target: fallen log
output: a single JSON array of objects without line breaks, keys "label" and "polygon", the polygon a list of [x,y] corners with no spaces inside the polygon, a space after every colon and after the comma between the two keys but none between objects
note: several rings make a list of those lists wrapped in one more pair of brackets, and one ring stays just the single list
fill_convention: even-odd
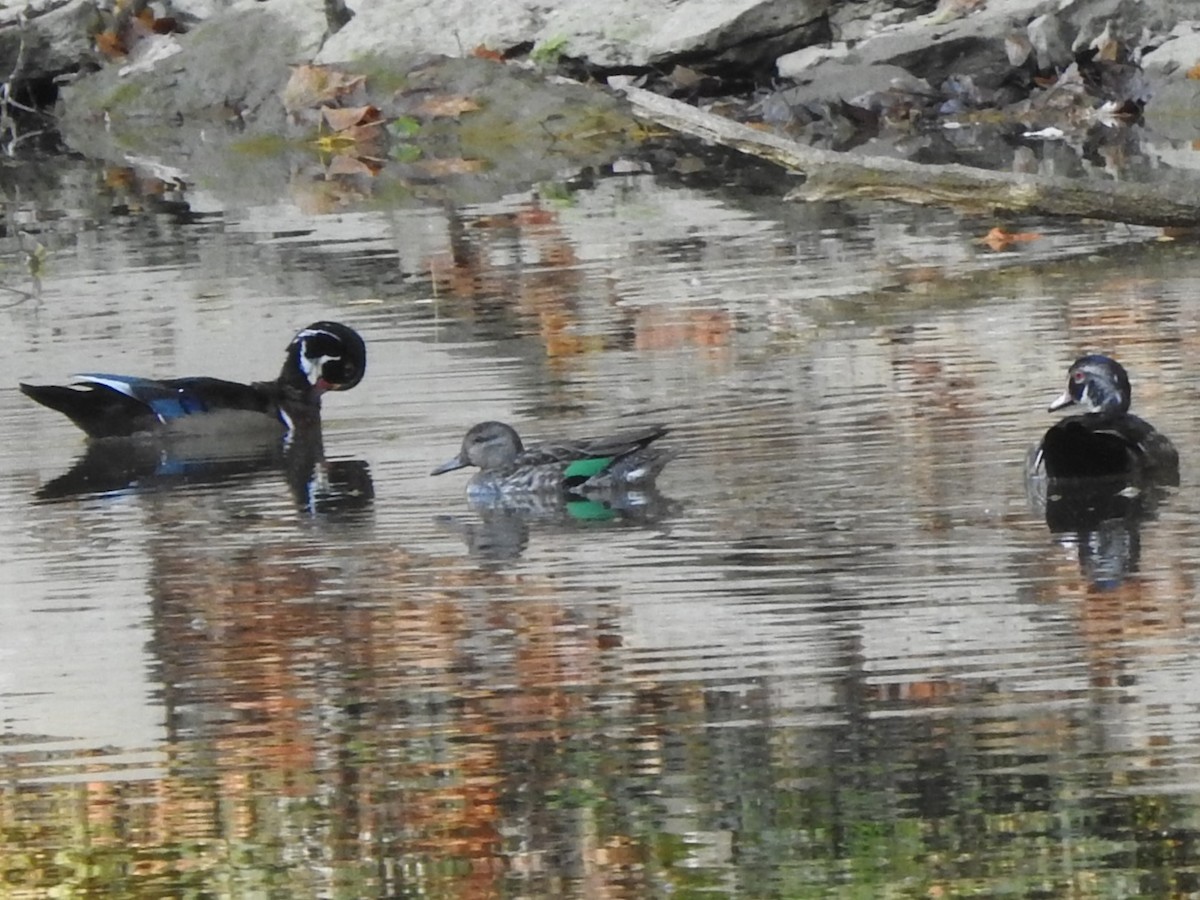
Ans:
[{"label": "fallen log", "polygon": [[857,155],[813,148],[642,89],[622,86],[637,116],[668,128],[743,152],[805,175],[805,181],[785,196],[790,200],[887,200],[922,205],[947,206],[969,212],[1008,212],[1098,219],[1139,225],[1181,227],[1200,225],[1200,182],[1179,180],[1158,184],[1138,184],[1077,179],[994,171],[956,164],[926,165],[897,159]]}]

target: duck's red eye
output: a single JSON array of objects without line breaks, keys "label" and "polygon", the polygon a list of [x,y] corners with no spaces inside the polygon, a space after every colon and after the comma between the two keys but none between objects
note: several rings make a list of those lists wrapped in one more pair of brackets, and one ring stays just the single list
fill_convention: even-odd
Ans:
[{"label": "duck's red eye", "polygon": [[1085,379],[1085,375],[1082,371],[1078,371],[1072,374],[1072,378],[1075,383],[1082,383]]}]

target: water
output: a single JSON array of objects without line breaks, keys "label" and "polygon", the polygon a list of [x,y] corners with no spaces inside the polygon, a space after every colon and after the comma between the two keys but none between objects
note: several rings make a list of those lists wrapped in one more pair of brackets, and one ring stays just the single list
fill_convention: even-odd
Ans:
[{"label": "water", "polygon": [[[492,205],[459,209],[305,212],[294,199],[243,209],[183,189],[167,207],[80,163],[65,168],[51,219],[44,201],[13,203],[9,214],[48,248],[39,288],[26,272],[31,236],[1,242],[9,389],[0,391],[3,573],[0,691],[4,884],[13,896],[461,897],[1182,896],[1198,891],[1197,560],[1197,252],[1149,231],[1033,220],[1009,225],[1041,236],[998,254],[978,241],[994,222],[884,206],[796,206],[644,174],[611,177],[553,201],[522,192]],[[323,454],[290,475],[278,457],[199,474],[178,459],[135,468],[134,482],[47,493],[85,449],[73,426],[18,394],[17,380],[54,381],[80,369],[269,378],[295,330],[322,317],[352,324],[369,342],[367,380],[326,400]],[[1183,483],[1149,512],[1092,535],[1053,534],[1025,494],[1023,456],[1048,425],[1070,361],[1083,349],[1112,350],[1133,374],[1136,408],[1180,446]],[[429,478],[473,422],[506,419],[533,440],[663,420],[677,449],[654,504],[595,519],[554,509],[513,517],[468,507],[464,472]]]}]

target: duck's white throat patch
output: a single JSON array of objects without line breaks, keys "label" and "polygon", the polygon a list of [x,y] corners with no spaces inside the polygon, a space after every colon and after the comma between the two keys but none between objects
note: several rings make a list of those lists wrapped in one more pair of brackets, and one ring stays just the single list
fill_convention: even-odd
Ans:
[{"label": "duck's white throat patch", "polygon": [[300,333],[299,338],[299,365],[309,383],[315,386],[323,375],[324,367],[327,362],[341,359],[341,355],[331,355],[309,356],[309,338],[320,336],[327,338],[335,344],[339,341],[337,336],[323,330],[307,330]]}]

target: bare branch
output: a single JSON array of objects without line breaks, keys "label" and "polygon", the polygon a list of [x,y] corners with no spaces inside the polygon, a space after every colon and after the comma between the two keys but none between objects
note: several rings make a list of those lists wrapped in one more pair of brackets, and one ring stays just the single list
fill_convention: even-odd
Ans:
[{"label": "bare branch", "polygon": [[1098,219],[1153,226],[1192,226],[1200,224],[1200,186],[1192,180],[1158,184],[1140,184],[1064,178],[994,171],[961,165],[925,165],[897,159],[854,155],[812,148],[638,88],[623,87],[637,115],[660,125],[764,159],[806,176],[805,182],[789,193],[787,199],[811,201],[857,199],[888,200],[977,211],[997,210]]}]

